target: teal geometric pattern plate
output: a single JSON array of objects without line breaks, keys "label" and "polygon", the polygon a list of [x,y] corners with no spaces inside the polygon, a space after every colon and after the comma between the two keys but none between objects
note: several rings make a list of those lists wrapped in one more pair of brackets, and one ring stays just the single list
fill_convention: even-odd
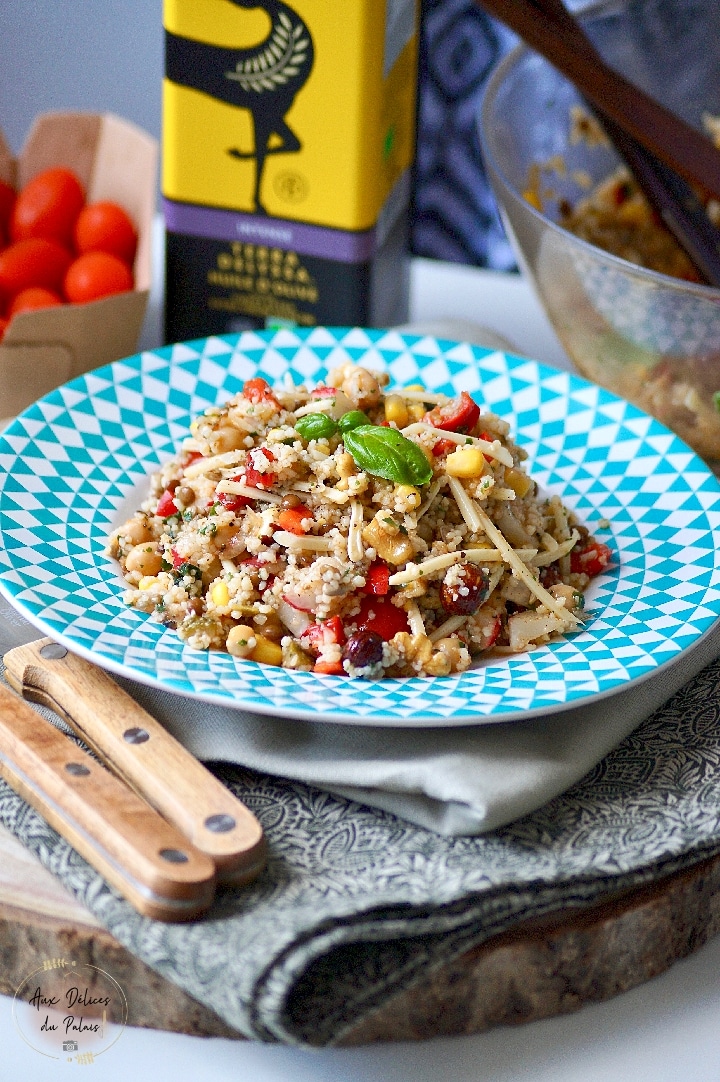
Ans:
[{"label": "teal geometric pattern plate", "polygon": [[[143,353],[93,371],[50,393],[15,420],[0,438],[0,589],[17,609],[42,632],[109,671],[170,691],[240,709],[308,720],[394,726],[449,726],[506,721],[565,709],[596,697],[613,694],[673,661],[708,629],[720,615],[720,484],[699,458],[664,426],[604,389],[571,375],[504,353],[433,338],[348,328],[251,332],[199,340]],[[509,421],[513,435],[528,452],[530,473],[547,494],[557,493],[614,552],[613,567],[594,581],[586,599],[587,622],[580,631],[525,654],[496,658],[462,674],[443,678],[366,681],[287,670],[186,647],[175,633],[122,603],[123,586],[114,564],[102,554],[107,536],[144,498],[148,474],[177,450],[196,414],[236,393],[247,379],[260,372],[271,381],[313,382],[347,359],[388,371],[396,384],[422,383],[430,390],[453,394],[463,390]]]}]

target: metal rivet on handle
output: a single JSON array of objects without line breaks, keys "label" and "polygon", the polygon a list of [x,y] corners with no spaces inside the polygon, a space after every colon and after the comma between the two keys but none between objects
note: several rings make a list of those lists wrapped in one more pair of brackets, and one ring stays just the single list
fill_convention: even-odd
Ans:
[{"label": "metal rivet on handle", "polygon": [[131,744],[139,744],[149,740],[150,735],[146,730],[137,727],[128,729],[122,734],[125,741]]},{"label": "metal rivet on handle", "polygon": [[228,832],[235,828],[236,824],[236,820],[229,814],[222,813],[209,816],[204,822],[205,827],[211,831],[217,833],[221,833]]},{"label": "metal rivet on handle", "polygon": [[74,776],[84,776],[90,774],[90,769],[81,763],[71,762],[65,765],[65,771]]},{"label": "metal rivet on handle", "polygon": [[169,848],[161,850],[159,855],[165,860],[171,863],[184,863],[188,861],[188,857],[187,854],[179,850]]},{"label": "metal rivet on handle", "polygon": [[39,652],[42,657],[47,660],[59,660],[63,658],[67,655],[68,651],[65,647],[58,643],[52,642],[44,645]]}]

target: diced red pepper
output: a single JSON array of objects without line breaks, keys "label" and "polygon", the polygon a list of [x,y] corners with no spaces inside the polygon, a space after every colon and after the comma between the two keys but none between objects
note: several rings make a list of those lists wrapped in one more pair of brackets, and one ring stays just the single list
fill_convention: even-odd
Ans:
[{"label": "diced red pepper", "polygon": [[410,631],[405,611],[396,606],[387,598],[378,598],[371,595],[367,595],[362,599],[359,616],[352,618],[357,621],[358,630],[368,630],[375,631],[384,641],[390,641],[396,633]]},{"label": "diced red pepper", "polygon": [[389,591],[390,568],[383,560],[376,560],[369,567],[364,588],[367,593],[377,596],[386,595]]},{"label": "diced red pepper", "polygon": [[280,404],[266,380],[261,377],[255,377],[245,382],[242,392],[242,396],[246,398],[254,404],[265,403],[270,403],[279,409]]},{"label": "diced red pepper", "polygon": [[303,535],[307,533],[309,528],[308,522],[312,521],[312,514],[303,504],[298,506],[282,510],[278,517],[278,525],[281,529],[296,535]]},{"label": "diced red pepper", "polygon": [[337,394],[337,389],[329,386],[321,386],[312,390],[310,394],[310,399],[319,399],[333,397]]},{"label": "diced red pepper", "polygon": [[581,549],[574,549],[570,554],[570,568],[572,573],[584,573],[591,577],[597,576],[605,570],[611,562],[612,556],[611,550],[606,544],[599,542],[594,542]]},{"label": "diced red pepper", "polygon": [[156,515],[162,518],[166,518],[178,514],[179,510],[178,506],[174,503],[174,492],[169,488],[164,491],[159,500],[156,510]]},{"label": "diced red pepper", "polygon": [[436,406],[422,417],[423,422],[439,429],[466,433],[470,431],[477,422],[480,416],[480,408],[465,390],[459,395],[446,404]]},{"label": "diced red pepper", "polygon": [[502,628],[502,620],[498,615],[495,619],[493,626],[490,632],[486,637],[485,648],[490,649],[495,643],[499,635]]}]

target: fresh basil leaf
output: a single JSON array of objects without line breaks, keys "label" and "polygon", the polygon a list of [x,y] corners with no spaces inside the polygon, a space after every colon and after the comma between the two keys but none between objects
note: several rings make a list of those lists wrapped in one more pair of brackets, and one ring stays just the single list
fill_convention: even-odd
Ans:
[{"label": "fresh basil leaf", "polygon": [[362,410],[353,410],[341,416],[338,423],[340,430],[343,434],[352,430],[362,425],[368,425],[371,423],[369,418]]},{"label": "fresh basil leaf", "polygon": [[337,423],[333,418],[322,412],[305,414],[296,421],[295,428],[302,438],[306,440],[328,439],[339,431]]},{"label": "fresh basil leaf", "polygon": [[423,485],[432,478],[432,470],[423,450],[394,428],[371,425],[362,425],[344,434],[343,440],[345,448],[352,456],[358,467],[368,473],[400,484]]}]

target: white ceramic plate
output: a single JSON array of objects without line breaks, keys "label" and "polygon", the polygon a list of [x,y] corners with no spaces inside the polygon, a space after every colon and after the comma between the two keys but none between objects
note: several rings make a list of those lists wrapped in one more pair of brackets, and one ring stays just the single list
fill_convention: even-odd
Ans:
[{"label": "white ceramic plate", "polygon": [[[289,717],[390,726],[447,726],[504,721],[557,711],[621,689],[651,675],[691,646],[720,616],[720,484],[690,449],[659,423],[608,392],[581,379],[499,351],[395,332],[319,328],[306,331],[285,330],[210,338],[147,352],[94,371],[49,394],[13,422],[0,441],[0,588],[16,608],[42,631],[108,670],[154,686],[228,706]],[[589,619],[581,631],[526,654],[492,660],[464,674],[442,678],[366,681],[287,670],[187,648],[175,633],[122,603],[123,586],[116,567],[103,553],[107,535],[144,498],[148,474],[177,449],[197,413],[228,398],[258,371],[270,380],[315,381],[330,367],[349,360],[388,370],[395,384],[423,383],[429,390],[456,393],[463,389],[509,421],[515,438],[528,450],[530,473],[547,493],[557,493],[614,552],[614,567],[594,581],[586,600]]]}]

